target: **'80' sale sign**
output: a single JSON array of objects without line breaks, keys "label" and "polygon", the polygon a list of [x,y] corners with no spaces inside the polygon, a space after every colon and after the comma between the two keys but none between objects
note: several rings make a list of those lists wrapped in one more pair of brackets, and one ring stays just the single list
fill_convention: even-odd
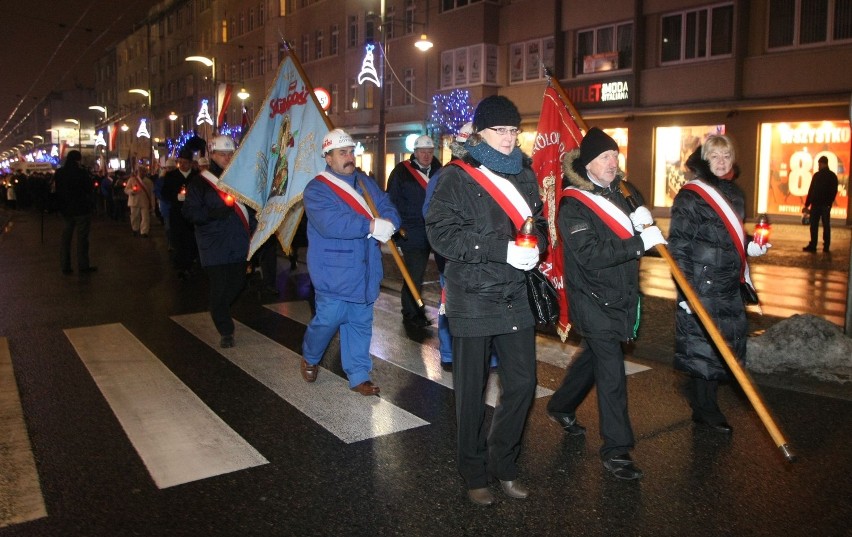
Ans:
[{"label": "'80' sale sign", "polygon": [[838,194],[831,212],[832,218],[846,218],[850,160],[850,123],[846,121],[822,121],[816,122],[782,123],[766,123],[761,125],[759,173],[758,212],[773,214],[800,214],[814,173],[818,170],[818,158],[827,156],[829,168],[838,175]]}]

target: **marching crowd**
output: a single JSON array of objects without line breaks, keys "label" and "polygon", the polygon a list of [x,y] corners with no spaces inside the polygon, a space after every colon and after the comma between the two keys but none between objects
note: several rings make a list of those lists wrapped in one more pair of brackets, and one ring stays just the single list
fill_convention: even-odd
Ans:
[{"label": "marching crowd", "polygon": [[[415,140],[413,153],[391,171],[386,192],[356,166],[354,139],[341,129],[330,130],[321,143],[326,166],[307,185],[303,194],[308,245],[307,264],[315,293],[312,318],[303,339],[301,374],[306,383],[316,382],[324,352],[335,334],[340,336],[342,365],[352,391],[367,396],[379,395],[380,387],[370,378],[373,310],[383,276],[381,246],[393,239],[411,275],[411,287],[419,292],[430,256],[437,262],[443,288],[438,323],[442,365],[453,374],[457,430],[457,467],[473,504],[488,505],[496,501],[488,482],[495,479],[506,496],[523,500],[532,493],[520,477],[518,463],[524,430],[536,387],[536,321],[529,307],[526,273],[536,267],[548,246],[548,228],[531,160],[518,146],[521,115],[509,98],[494,95],[479,102],[472,123],[465,125],[450,144],[453,159],[443,165],[435,156],[435,142],[425,134]],[[636,188],[626,182],[618,164],[618,144],[594,126],[562,160],[563,188],[556,226],[564,247],[565,287],[572,326],[583,344],[546,408],[549,417],[569,435],[585,435],[586,429],[577,421],[576,410],[595,386],[600,424],[602,466],[617,479],[634,480],[644,476],[630,455],[636,441],[630,422],[622,345],[635,338],[640,321],[639,262],[650,249],[667,247],[740,361],[745,360],[746,317],[741,288],[750,284],[747,257],[764,255],[772,245],[756,243],[743,229],[744,193],[736,184],[735,148],[729,136],[712,135],[682,164],[691,178],[674,199],[668,243]],[[125,221],[126,206],[133,236],[148,238],[153,217],[162,219],[177,276],[185,280],[200,263],[210,282],[209,308],[223,348],[237,345],[230,307],[245,286],[250,238],[257,225],[254,211],[237,200],[218,181],[236,149],[233,139],[219,135],[211,141],[208,154],[185,147],[154,176],[142,165],[128,175],[91,175],[82,168],[80,151],[70,151],[53,179],[32,177],[22,199],[48,198],[65,220],[60,257],[62,273],[71,274],[71,236],[77,233],[76,266],[79,273],[97,270],[89,261],[88,236],[92,212]],[[685,391],[695,424],[724,435],[733,432],[717,402],[717,387],[730,373],[681,292],[675,323],[676,343],[675,367],[684,373]],[[434,325],[408,285],[401,290],[401,319],[407,330],[424,330]],[[486,423],[485,387],[492,368],[500,378],[501,394],[489,427]],[[523,222],[531,222],[531,245],[516,239]],[[823,198],[809,200],[816,216]],[[816,249],[816,230],[807,249]]]}]

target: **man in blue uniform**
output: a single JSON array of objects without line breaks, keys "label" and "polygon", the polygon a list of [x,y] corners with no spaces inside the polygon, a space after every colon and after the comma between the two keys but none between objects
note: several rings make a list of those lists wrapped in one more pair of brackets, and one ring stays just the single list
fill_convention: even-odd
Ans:
[{"label": "man in blue uniform", "polygon": [[[303,195],[307,226],[308,244],[307,263],[316,295],[316,312],[307,329],[303,342],[301,371],[305,382],[315,382],[319,369],[318,365],[329,343],[335,334],[340,331],[342,365],[351,389],[365,396],[378,395],[379,387],[370,380],[372,362],[369,350],[372,331],[373,305],[378,296],[380,283],[383,277],[381,243],[386,243],[400,226],[399,214],[387,195],[366,175],[356,171],[354,151],[355,144],[350,135],[339,129],[334,129],[324,137],[322,146],[327,168],[307,184]],[[375,203],[379,216],[373,217],[364,198],[365,189]]]}]

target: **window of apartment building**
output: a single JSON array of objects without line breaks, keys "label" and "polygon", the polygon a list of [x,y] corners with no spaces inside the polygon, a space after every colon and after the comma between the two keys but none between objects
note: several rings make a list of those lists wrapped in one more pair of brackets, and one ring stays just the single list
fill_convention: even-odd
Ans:
[{"label": "window of apartment building", "polygon": [[239,72],[240,75],[239,78],[240,81],[244,80],[249,77],[247,68],[247,64],[246,60],[242,59],[241,61],[240,59]]},{"label": "window of apartment building", "polygon": [[396,35],[395,30],[395,26],[396,18],[395,9],[391,7],[386,10],[385,22],[383,30],[385,33],[387,39],[393,39]]},{"label": "window of apartment building", "polygon": [[255,26],[255,10],[254,8],[250,8],[249,10],[247,31],[248,30],[250,32],[254,30]]},{"label": "window of apartment building", "polygon": [[330,85],[329,90],[330,95],[331,99],[331,109],[330,109],[332,113],[337,113],[339,109],[338,106],[339,93],[338,86],[336,83]]},{"label": "window of apartment building", "polygon": [[245,33],[246,29],[245,24],[245,12],[241,11],[239,14],[238,20],[238,24],[237,35],[241,35]]},{"label": "window of apartment building", "polygon": [[332,25],[331,27],[329,49],[329,54],[332,56],[337,56],[339,49],[339,25]]},{"label": "window of apartment building", "polygon": [[369,109],[373,109],[375,101],[375,94],[378,88],[372,84],[363,84],[364,108]]},{"label": "window of apartment building", "polygon": [[360,92],[361,86],[358,84],[356,79],[349,78],[347,86],[347,91],[346,102],[347,110],[352,111],[358,110],[361,105],[360,100]]},{"label": "window of apartment building", "polygon": [[359,39],[358,32],[358,15],[349,15],[347,21],[347,43],[349,48],[353,48],[359,46],[360,44],[358,40]]},{"label": "window of apartment building", "polygon": [[730,55],[733,49],[734,19],[734,4],[723,4],[706,8],[665,15],[661,21],[661,63],[686,61]]},{"label": "window of apartment building", "polygon": [[498,46],[494,44],[486,44],[480,43],[475,45],[442,51],[440,61],[440,89],[446,89],[481,84],[497,84],[498,60]]},{"label": "window of apartment building", "polygon": [[412,68],[406,68],[404,75],[404,87],[405,91],[404,100],[404,104],[408,105],[413,104],[413,98],[415,78],[414,69]]},{"label": "window of apartment building", "polygon": [[388,107],[394,106],[393,105],[394,83],[392,74],[389,72],[385,72],[384,87],[383,91],[384,93],[385,106]]},{"label": "window of apartment building", "polygon": [[258,6],[258,13],[257,22],[258,26],[263,26],[263,25],[265,21],[266,13],[265,4],[264,2],[260,2]]},{"label": "window of apartment building", "polygon": [[252,58],[248,60],[248,78],[252,78],[254,77],[256,73],[255,68],[256,66],[254,58]]},{"label": "window of apartment building", "polygon": [[195,85],[194,75],[189,75],[185,77],[186,97],[191,97],[194,95]]},{"label": "window of apartment building", "polygon": [[555,41],[553,37],[530,40],[524,42],[511,44],[509,48],[510,68],[509,78],[511,83],[516,83],[535,80],[541,80],[545,78],[544,66],[553,67],[555,56]]},{"label": "window of apartment building", "polygon": [[181,29],[183,25],[183,16],[181,10],[177,10],[175,14],[175,22],[176,20],[175,26],[177,30]]},{"label": "window of apartment building", "polygon": [[185,11],[186,15],[185,17],[185,21],[188,25],[192,25],[194,22],[194,12],[192,4],[192,2],[191,2],[185,7]]},{"label": "window of apartment building", "polygon": [[322,59],[324,52],[323,44],[324,39],[324,35],[323,30],[315,30],[315,59]]},{"label": "window of apartment building", "polygon": [[415,18],[416,9],[415,0],[406,0],[404,25],[406,34],[410,34],[414,32],[414,28]]},{"label": "window of apartment building", "polygon": [[482,1],[483,0],[441,0],[441,11],[447,11],[466,6]]},{"label": "window of apartment building", "polygon": [[798,46],[852,39],[852,3],[847,0],[769,0],[769,10],[768,49]]},{"label": "window of apartment building", "polygon": [[371,43],[376,41],[376,32],[377,18],[367,17],[365,20],[365,24],[364,39],[365,43]]},{"label": "window of apartment building", "polygon": [[259,50],[257,54],[258,75],[264,75],[266,71],[265,56],[263,50]]},{"label": "window of apartment building", "polygon": [[633,23],[627,22],[582,30],[577,33],[576,56],[574,64],[575,74],[594,73],[613,70],[628,69],[632,68],[633,46]]},{"label": "window of apartment building", "polygon": [[301,42],[301,58],[308,62],[309,59],[309,44],[310,36],[307,34],[303,34]]}]

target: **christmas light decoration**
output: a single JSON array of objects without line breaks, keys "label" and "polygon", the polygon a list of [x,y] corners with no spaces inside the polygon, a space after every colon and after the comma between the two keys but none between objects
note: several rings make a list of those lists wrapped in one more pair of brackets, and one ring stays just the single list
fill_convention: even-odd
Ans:
[{"label": "christmas light decoration", "polygon": [[430,120],[434,127],[444,133],[456,133],[466,123],[473,120],[474,109],[470,103],[470,93],[466,90],[455,89],[447,94],[437,94],[433,96],[432,103],[432,111]]}]

